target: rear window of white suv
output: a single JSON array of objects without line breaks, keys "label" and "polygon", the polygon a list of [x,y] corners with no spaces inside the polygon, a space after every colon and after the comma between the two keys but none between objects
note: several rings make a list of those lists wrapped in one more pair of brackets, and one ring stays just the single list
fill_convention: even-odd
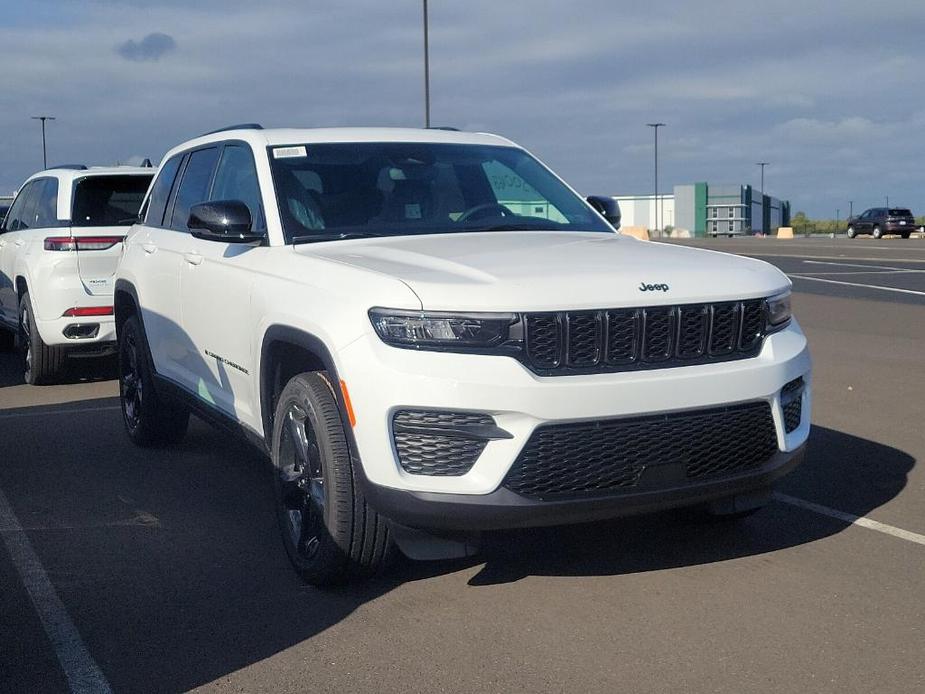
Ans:
[{"label": "rear window of white suv", "polygon": [[151,176],[143,175],[112,175],[110,176],[91,176],[76,181],[73,195],[72,226],[89,227],[131,225],[136,219],[143,199],[151,181]]}]

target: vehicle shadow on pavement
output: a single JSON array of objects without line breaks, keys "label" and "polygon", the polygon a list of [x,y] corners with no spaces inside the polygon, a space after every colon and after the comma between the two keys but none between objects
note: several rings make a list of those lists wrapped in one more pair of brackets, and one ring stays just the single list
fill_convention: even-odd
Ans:
[{"label": "vehicle shadow on pavement", "polygon": [[[64,385],[95,382],[115,379],[117,375],[117,363],[115,355],[103,357],[71,357],[66,359],[61,373],[55,385]],[[23,363],[19,353],[12,350],[0,351],[0,388],[24,385],[23,372]]]},{"label": "vehicle shadow on pavement", "polygon": [[[162,449],[137,449],[126,438],[115,398],[94,401],[94,408],[69,407],[65,414],[41,407],[11,409],[14,416],[0,421],[0,484],[67,610],[115,691],[183,691],[218,680],[332,629],[358,611],[371,610],[372,617],[360,617],[360,629],[377,629],[373,602],[399,588],[438,576],[450,576],[476,587],[513,582],[528,576],[613,576],[731,560],[802,545],[841,532],[845,523],[777,503],[740,524],[692,523],[687,513],[676,512],[588,525],[486,534],[481,556],[455,562],[415,562],[399,559],[383,574],[367,582],[325,591],[306,586],[291,569],[279,536],[267,459],[241,440],[194,420],[183,443]],[[901,492],[915,459],[900,450],[819,426],[813,430],[807,461],[783,482],[784,492],[862,516]],[[16,682],[20,690],[40,691],[48,675],[29,653],[47,652],[47,643],[18,580],[12,583],[20,609],[4,619],[0,649],[0,684]],[[3,649],[5,639],[16,639],[16,650]],[[10,653],[21,653],[16,662],[5,662]],[[0,548],[0,565],[9,560]]]},{"label": "vehicle shadow on pavement", "polygon": [[[822,539],[849,527],[846,522],[775,502],[751,517],[735,521],[711,520],[689,509],[568,527],[527,529],[493,534],[485,539],[483,550],[484,567],[468,582],[474,586],[509,583],[531,575],[558,576],[619,575],[710,563],[773,552]],[[805,461],[776,487],[790,495],[862,517],[897,496],[906,484],[908,474],[916,462],[912,456],[895,448],[817,425],[812,431]]]}]

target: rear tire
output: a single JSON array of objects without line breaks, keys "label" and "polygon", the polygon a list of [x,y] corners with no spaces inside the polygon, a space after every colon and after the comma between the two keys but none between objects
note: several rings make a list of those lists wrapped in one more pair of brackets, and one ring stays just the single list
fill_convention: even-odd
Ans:
[{"label": "rear tire", "polygon": [[307,583],[319,586],[334,585],[373,574],[386,562],[391,544],[388,522],[367,504],[362,494],[341,417],[330,383],[324,373],[306,372],[293,377],[284,388],[275,407],[272,447],[276,507],[283,544],[294,568]]},{"label": "rear tire", "polygon": [[118,350],[120,401],[124,424],[129,437],[135,445],[146,447],[158,446],[179,442],[188,430],[189,416],[188,409],[159,395],[155,390],[150,355],[138,318],[131,315],[118,331]]},{"label": "rear tire", "polygon": [[903,239],[909,239],[911,235],[911,232],[902,232],[901,235]]},{"label": "rear tire", "polygon": [[875,239],[881,239],[883,235],[882,229],[878,226],[874,228],[872,234]]},{"label": "rear tire", "polygon": [[45,344],[40,336],[35,323],[34,313],[28,291],[24,292],[20,300],[20,331],[19,335],[24,371],[24,381],[31,385],[40,385],[49,384],[57,380],[63,367],[66,354],[65,348],[61,346],[50,346]]},{"label": "rear tire", "polygon": [[849,239],[853,239],[857,236],[857,232],[856,231],[853,227],[849,226],[847,230],[847,235]]}]

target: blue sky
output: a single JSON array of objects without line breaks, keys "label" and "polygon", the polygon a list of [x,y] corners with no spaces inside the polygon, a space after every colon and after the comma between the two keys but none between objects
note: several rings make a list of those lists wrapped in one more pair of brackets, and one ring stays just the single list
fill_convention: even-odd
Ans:
[{"label": "blue sky", "polygon": [[[432,122],[496,132],[529,147],[582,192],[614,194],[652,192],[652,133],[644,124],[655,119],[669,124],[660,134],[661,187],[698,180],[759,184],[757,161],[769,161],[765,189],[815,216],[845,215],[851,198],[857,210],[889,200],[924,214],[925,91],[920,88],[925,57],[925,4],[903,0],[779,1],[761,4],[722,1],[638,3],[574,0],[568,3],[431,0]],[[231,123],[257,121],[267,126],[420,125],[423,120],[421,0],[253,3],[234,0],[113,0],[4,2],[0,36],[0,193],[14,190],[24,177],[41,167],[40,128],[28,116],[49,113],[58,118],[48,126],[49,162],[102,164],[160,158],[169,147],[198,133]]]}]

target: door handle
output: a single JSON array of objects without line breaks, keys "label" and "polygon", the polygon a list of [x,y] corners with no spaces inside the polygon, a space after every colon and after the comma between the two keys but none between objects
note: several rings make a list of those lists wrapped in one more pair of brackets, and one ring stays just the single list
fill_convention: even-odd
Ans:
[{"label": "door handle", "polygon": [[152,254],[157,251],[157,247],[155,244],[147,243],[142,243],[141,245],[144,252],[148,254]]},{"label": "door handle", "polygon": [[13,242],[15,246],[20,247],[24,245],[24,240],[18,239],[17,240]]},{"label": "door handle", "polygon": [[191,253],[185,253],[184,257],[187,262],[192,265],[200,265],[203,260],[203,256],[197,253],[189,252]]}]

